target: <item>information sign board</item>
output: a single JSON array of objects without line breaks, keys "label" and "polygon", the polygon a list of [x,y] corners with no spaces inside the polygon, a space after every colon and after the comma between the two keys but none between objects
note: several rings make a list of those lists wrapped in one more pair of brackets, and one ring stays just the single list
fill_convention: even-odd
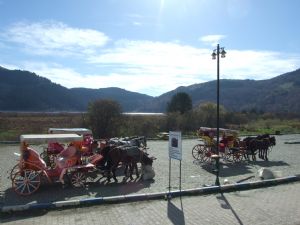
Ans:
[{"label": "information sign board", "polygon": [[178,160],[182,160],[182,147],[181,132],[170,131],[169,134],[169,158],[177,159]]}]

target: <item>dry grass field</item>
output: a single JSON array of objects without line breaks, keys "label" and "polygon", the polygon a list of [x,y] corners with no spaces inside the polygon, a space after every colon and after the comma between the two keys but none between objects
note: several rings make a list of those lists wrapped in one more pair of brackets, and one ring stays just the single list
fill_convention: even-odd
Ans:
[{"label": "dry grass field", "polygon": [[0,141],[18,141],[20,134],[31,134],[46,133],[48,132],[48,128],[53,127],[70,127],[68,128],[77,127],[85,127],[85,121],[86,115],[82,113],[8,113],[0,112]]},{"label": "dry grass field", "polygon": [[[0,112],[0,141],[18,141],[21,134],[32,134],[47,133],[50,127],[65,127],[69,128],[84,127],[89,128],[86,113],[72,113],[68,112],[62,113],[39,113],[5,112]],[[282,134],[296,134],[300,133],[300,119],[275,119],[258,118],[254,120],[250,120],[246,123],[242,124],[235,124],[239,127],[240,135],[259,134],[269,133],[270,134],[274,134],[278,131]],[[126,121],[120,129],[123,136],[145,135],[148,137],[155,137],[158,132],[166,131],[167,129],[165,125],[167,122],[166,117],[150,116],[127,116],[123,122]],[[186,134],[190,134],[192,132],[187,130]]]}]

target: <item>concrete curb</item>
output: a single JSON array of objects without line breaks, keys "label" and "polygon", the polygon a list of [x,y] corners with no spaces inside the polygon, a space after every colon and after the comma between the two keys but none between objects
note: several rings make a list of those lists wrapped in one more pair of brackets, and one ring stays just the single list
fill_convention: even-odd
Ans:
[{"label": "concrete curb", "polygon": [[77,200],[64,201],[60,201],[49,203],[30,203],[25,205],[5,206],[0,208],[2,213],[20,211],[40,209],[50,209],[67,207],[76,206],[88,205],[103,204],[111,204],[127,202],[140,201],[160,199],[168,199],[182,196],[201,195],[217,193],[222,192],[229,192],[241,190],[246,190],[277,185],[282,184],[293,182],[300,181],[300,175],[295,175],[291,176],[273,179],[243,183],[239,183],[231,184],[216,186],[203,187],[199,188],[182,190],[176,190],[169,192],[163,192],[151,193],[139,194],[125,195],[106,197],[100,197],[92,198]]}]

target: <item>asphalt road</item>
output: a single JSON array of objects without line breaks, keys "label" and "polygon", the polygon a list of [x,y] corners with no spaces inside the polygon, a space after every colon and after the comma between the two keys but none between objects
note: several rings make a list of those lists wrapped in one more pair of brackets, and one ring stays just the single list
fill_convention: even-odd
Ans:
[{"label": "asphalt road", "polygon": [[[122,183],[122,175],[118,176],[119,183],[110,183],[102,182],[91,183],[84,188],[79,189],[69,188],[63,189],[60,184],[54,184],[50,185],[45,182],[35,194],[25,197],[19,196],[11,189],[11,181],[7,179],[8,173],[17,162],[17,158],[13,153],[19,151],[19,145],[0,145],[0,150],[1,154],[0,161],[1,172],[0,195],[0,205],[15,205],[31,203],[40,203],[69,200],[87,198],[93,197],[121,195],[125,194],[163,192],[168,190],[169,183],[169,172],[168,141],[148,141],[149,153],[157,158],[153,165],[156,175],[153,181],[141,181],[139,179]],[[300,173],[300,166],[299,162],[300,158],[299,149],[300,145],[294,144],[285,144],[286,141],[295,141],[300,140],[300,135],[284,135],[280,136],[276,136],[277,143],[270,154],[268,163],[259,159],[255,162],[245,163],[221,163],[220,178],[221,184],[225,178],[232,182],[249,181],[258,180],[257,171],[260,167],[265,167],[275,171],[279,171],[284,176],[294,175]],[[183,150],[183,155],[181,177],[181,188],[184,189],[201,187],[205,185],[210,185],[215,183],[215,175],[212,171],[214,168],[214,164],[200,164],[193,159],[191,152],[194,145],[200,142],[197,140],[183,140],[182,146]],[[171,185],[172,189],[179,189],[180,180],[179,161],[171,160]],[[42,146],[33,146],[41,151]]]}]

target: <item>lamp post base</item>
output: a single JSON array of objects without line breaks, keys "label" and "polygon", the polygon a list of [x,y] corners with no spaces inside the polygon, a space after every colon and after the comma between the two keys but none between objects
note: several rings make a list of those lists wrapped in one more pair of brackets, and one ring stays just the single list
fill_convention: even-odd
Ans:
[{"label": "lamp post base", "polygon": [[214,161],[215,159],[216,165],[216,169],[214,171],[216,174],[216,179],[215,184],[216,186],[220,186],[219,175],[219,165],[220,167],[219,163],[220,157],[219,155],[212,155],[211,157]]}]

